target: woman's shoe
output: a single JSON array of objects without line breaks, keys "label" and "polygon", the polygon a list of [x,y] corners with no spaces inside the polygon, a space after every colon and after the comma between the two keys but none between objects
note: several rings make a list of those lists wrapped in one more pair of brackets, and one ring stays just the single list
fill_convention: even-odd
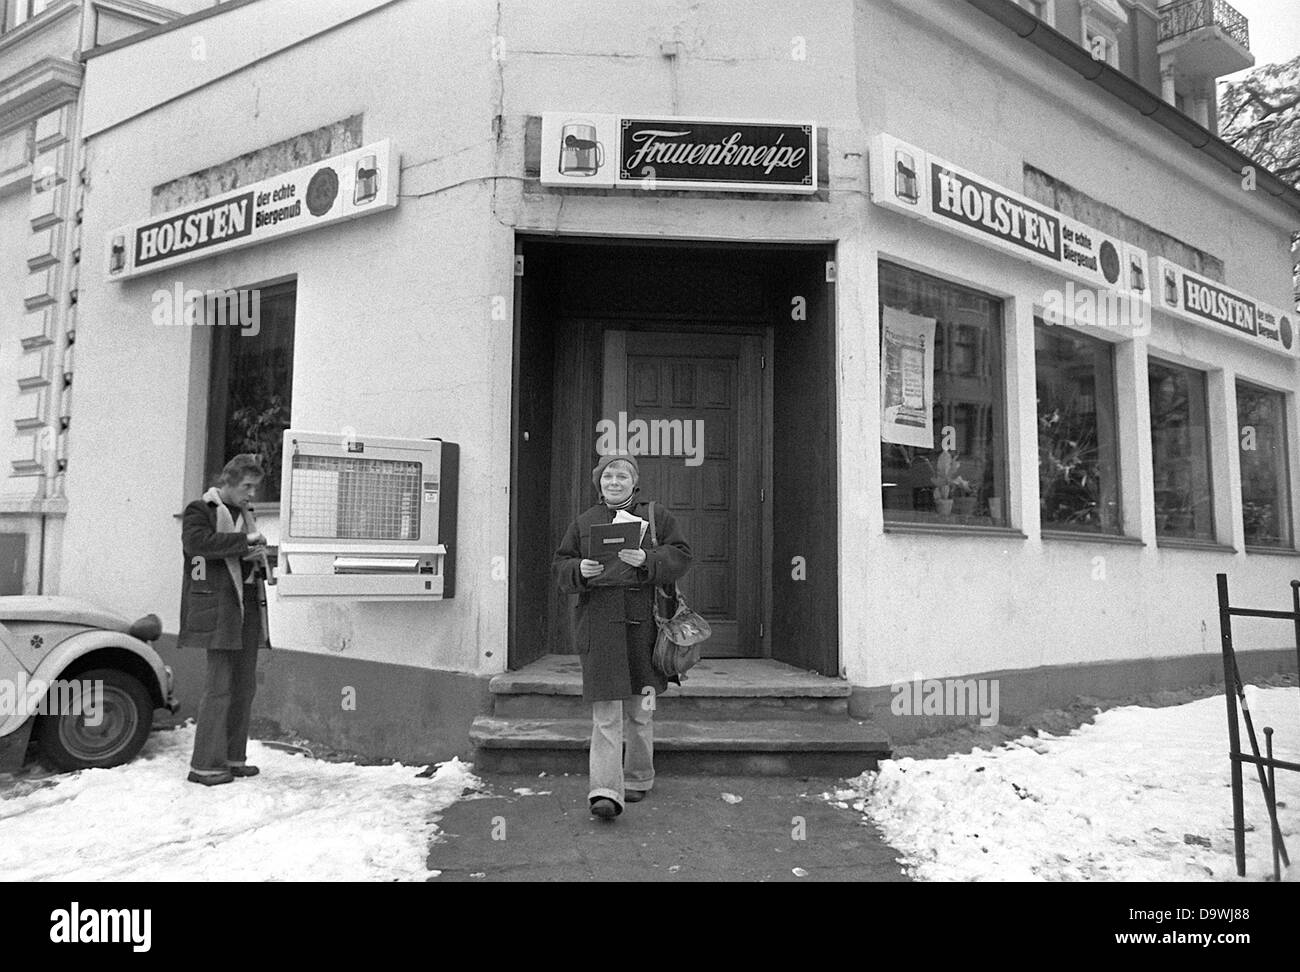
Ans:
[{"label": "woman's shoe", "polygon": [[590,809],[593,815],[610,821],[622,811],[617,803],[611,799],[604,797],[600,797],[591,801]]},{"label": "woman's shoe", "polygon": [[625,790],[624,799],[626,803],[635,803],[644,799],[647,795],[647,791],[633,790]]}]

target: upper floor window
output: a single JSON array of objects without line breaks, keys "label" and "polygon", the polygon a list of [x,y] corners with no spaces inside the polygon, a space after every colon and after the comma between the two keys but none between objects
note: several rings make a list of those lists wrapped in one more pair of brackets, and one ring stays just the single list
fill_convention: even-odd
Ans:
[{"label": "upper floor window", "polygon": [[1039,19],[1050,25],[1054,24],[1053,0],[1018,0],[1020,6],[1027,10]]},{"label": "upper floor window", "polygon": [[1086,32],[1086,47],[1093,58],[1118,69],[1118,43],[1116,37],[1104,29],[1092,25]]},{"label": "upper floor window", "polygon": [[7,31],[17,27],[41,13],[51,4],[54,0],[0,0],[3,5],[0,15],[0,30]]}]

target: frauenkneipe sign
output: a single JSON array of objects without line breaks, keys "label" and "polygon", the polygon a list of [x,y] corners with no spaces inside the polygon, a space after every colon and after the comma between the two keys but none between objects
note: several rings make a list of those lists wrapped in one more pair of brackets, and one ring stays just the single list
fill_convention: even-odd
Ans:
[{"label": "frauenkneipe sign", "polygon": [[121,280],[393,208],[398,204],[398,159],[390,141],[384,140],[202,201],[182,209],[141,220],[112,231],[107,238],[107,279]]}]

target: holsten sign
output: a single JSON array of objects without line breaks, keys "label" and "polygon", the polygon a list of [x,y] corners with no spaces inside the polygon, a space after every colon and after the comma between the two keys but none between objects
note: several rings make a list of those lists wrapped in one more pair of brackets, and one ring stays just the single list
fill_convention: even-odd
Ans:
[{"label": "holsten sign", "polygon": [[393,208],[398,204],[398,159],[387,139],[212,198],[195,205],[118,228],[107,236],[107,275],[110,280],[122,280],[236,249]]},{"label": "holsten sign", "polygon": [[541,183],[598,188],[675,189],[792,193],[811,193],[817,190],[817,130],[813,123],[699,118],[653,118],[573,113],[542,113]]},{"label": "holsten sign", "polygon": [[1115,294],[1131,306],[1135,300],[1198,324],[1228,329],[1239,336],[1282,354],[1300,354],[1294,334],[1297,315],[1252,299],[1160,257],[1155,279],[1150,274],[1151,259],[1145,249],[1118,239],[987,180],[890,135],[880,135],[872,152],[871,198],[877,205],[938,226]]},{"label": "holsten sign", "polygon": [[1164,258],[1158,258],[1157,306],[1170,314],[1208,326],[1227,329],[1277,352],[1294,356],[1300,352],[1295,332],[1297,315],[1274,306],[1262,303],[1222,284],[1205,278]]},{"label": "holsten sign", "polygon": [[878,138],[872,161],[871,197],[877,205],[926,221],[1103,289],[1141,300],[1149,294],[1148,258],[1145,251],[983,178],[885,133]]}]

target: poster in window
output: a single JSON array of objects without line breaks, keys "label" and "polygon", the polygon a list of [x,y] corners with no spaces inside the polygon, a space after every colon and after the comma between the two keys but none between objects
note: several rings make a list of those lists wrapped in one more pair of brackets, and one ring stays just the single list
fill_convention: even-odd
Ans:
[{"label": "poster in window", "polygon": [[881,441],[927,449],[935,447],[932,422],[935,319],[912,315],[895,308],[885,307],[882,314],[881,381]]}]

